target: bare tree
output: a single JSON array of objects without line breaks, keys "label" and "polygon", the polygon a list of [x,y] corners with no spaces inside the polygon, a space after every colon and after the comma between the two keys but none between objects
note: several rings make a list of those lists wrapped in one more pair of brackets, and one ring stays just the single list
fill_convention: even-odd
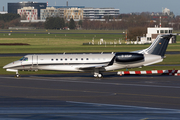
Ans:
[{"label": "bare tree", "polygon": [[128,29],[128,39],[132,40],[136,40],[136,37],[139,36],[144,36],[142,35],[147,33],[147,28],[145,27],[132,27]]}]

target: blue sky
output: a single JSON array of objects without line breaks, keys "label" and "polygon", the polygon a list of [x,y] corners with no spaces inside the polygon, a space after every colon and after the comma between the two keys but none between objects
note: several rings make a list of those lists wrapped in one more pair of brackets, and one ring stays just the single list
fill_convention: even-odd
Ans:
[{"label": "blue sky", "polygon": [[[68,0],[69,4],[69,6],[74,6],[74,5],[78,6],[93,7],[97,8],[110,7],[120,9],[120,13],[124,13],[139,12],[161,12],[162,10],[162,8],[167,8],[171,10],[176,15],[180,15],[180,0]],[[48,2],[50,6],[57,5],[61,6],[65,6],[67,0],[0,0],[0,11],[4,10],[3,9],[3,6],[5,6],[5,10],[7,11],[7,3],[10,2],[12,3],[13,2],[30,1],[43,2]]]}]

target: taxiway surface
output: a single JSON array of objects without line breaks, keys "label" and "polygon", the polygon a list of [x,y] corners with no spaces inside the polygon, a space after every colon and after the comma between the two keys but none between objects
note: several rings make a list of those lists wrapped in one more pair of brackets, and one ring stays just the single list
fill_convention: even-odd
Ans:
[{"label": "taxiway surface", "polygon": [[72,101],[81,102],[98,103],[109,104],[130,105],[151,107],[174,108],[180,109],[180,77],[178,76],[123,76],[121,77],[114,74],[116,73],[110,73],[106,74],[104,78],[95,78],[91,77],[88,73],[80,74],[78,73],[76,74],[49,75],[43,75],[23,76],[20,78],[15,78],[12,76],[0,76],[0,96],[16,98],[25,98],[40,99],[49,100]]},{"label": "taxiway surface", "polygon": [[[6,115],[10,116],[15,117],[16,112],[23,118],[27,117],[28,114],[31,118],[35,115],[37,119],[41,115],[41,119],[42,118],[48,115],[52,118],[59,115],[65,117],[66,116],[79,119],[84,119],[84,115],[89,114],[89,118],[93,118],[94,115],[104,119],[109,117],[118,118],[123,115],[125,115],[127,119],[131,116],[134,115],[141,119],[149,115],[152,117],[150,114],[155,115],[153,117],[170,115],[170,119],[174,114],[176,118],[180,117],[179,109],[180,109],[180,76],[163,76],[157,75],[149,76],[136,76],[132,75],[128,76],[123,76],[121,77],[114,74],[116,73],[106,73],[104,78],[94,78],[88,73],[74,73],[72,74],[50,75],[24,75],[20,78],[15,78],[11,75],[0,76],[0,116],[4,116],[3,118],[7,117]],[[77,116],[78,113],[83,113],[84,110],[84,114],[79,118]],[[132,109],[128,106],[133,106],[146,107],[144,108],[132,107]],[[42,111],[34,113],[32,109]],[[122,111],[125,111],[129,114],[122,113]],[[153,108],[161,108],[159,109],[151,109]],[[135,114],[131,111],[136,111]],[[27,109],[30,112],[26,112]],[[73,112],[70,110],[74,110]]]}]

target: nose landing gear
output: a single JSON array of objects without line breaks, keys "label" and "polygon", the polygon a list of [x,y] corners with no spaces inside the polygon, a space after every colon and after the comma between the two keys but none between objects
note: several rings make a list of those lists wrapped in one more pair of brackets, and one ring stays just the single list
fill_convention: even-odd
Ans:
[{"label": "nose landing gear", "polygon": [[19,78],[20,76],[19,72],[18,74],[18,69],[16,72],[16,76],[14,77]]},{"label": "nose landing gear", "polygon": [[16,73],[15,77],[19,78],[20,77],[20,73],[19,75],[18,70],[12,69],[6,69],[6,71],[12,72],[16,72]]},{"label": "nose landing gear", "polygon": [[16,74],[16,76],[14,77],[19,78],[20,76],[20,74]]}]

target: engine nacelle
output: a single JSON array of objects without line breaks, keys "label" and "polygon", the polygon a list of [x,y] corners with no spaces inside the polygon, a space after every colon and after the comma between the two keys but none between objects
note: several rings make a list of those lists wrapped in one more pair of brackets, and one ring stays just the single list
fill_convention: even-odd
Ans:
[{"label": "engine nacelle", "polygon": [[132,62],[139,61],[144,59],[144,55],[143,54],[135,53],[116,53],[115,56],[115,61],[118,62]]}]

